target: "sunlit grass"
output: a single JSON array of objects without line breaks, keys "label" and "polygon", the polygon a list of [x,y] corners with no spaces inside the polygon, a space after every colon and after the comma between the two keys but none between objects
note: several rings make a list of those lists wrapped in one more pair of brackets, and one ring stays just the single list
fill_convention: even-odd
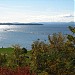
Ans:
[{"label": "sunlit grass", "polygon": [[14,49],[12,48],[0,48],[0,53],[7,54],[12,54],[14,51]]}]

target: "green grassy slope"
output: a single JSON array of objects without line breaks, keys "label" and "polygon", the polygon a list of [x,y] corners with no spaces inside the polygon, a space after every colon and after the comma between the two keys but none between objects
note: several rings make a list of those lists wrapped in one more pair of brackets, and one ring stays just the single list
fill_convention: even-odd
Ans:
[{"label": "green grassy slope", "polygon": [[0,48],[0,53],[12,54],[14,50],[12,49],[14,48]]}]

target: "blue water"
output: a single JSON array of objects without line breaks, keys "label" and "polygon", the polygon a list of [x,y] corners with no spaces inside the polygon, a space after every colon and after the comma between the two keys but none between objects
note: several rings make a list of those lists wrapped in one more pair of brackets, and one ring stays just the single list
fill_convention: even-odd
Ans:
[{"label": "blue water", "polygon": [[55,24],[45,24],[43,25],[9,25],[11,26],[7,25],[0,25],[0,47],[3,47],[1,46],[6,47],[10,47],[15,44],[18,44],[22,47],[26,47],[27,49],[31,49],[31,44],[38,39],[44,40],[48,40],[48,36],[50,34],[51,36],[54,32],[55,33],[61,32],[63,35],[68,34],[73,34],[69,31],[68,26],[70,25],[65,24],[67,25]]}]

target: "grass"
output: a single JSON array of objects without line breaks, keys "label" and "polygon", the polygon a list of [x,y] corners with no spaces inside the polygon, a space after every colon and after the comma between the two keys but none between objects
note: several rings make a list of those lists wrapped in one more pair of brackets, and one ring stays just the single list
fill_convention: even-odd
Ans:
[{"label": "grass", "polygon": [[[14,51],[14,49],[10,47],[11,48],[0,48],[0,53],[12,54]],[[31,55],[31,50],[28,50],[26,55],[30,55],[29,56]]]},{"label": "grass", "polygon": [[12,49],[14,48],[0,48],[0,53],[12,54],[14,50]]},{"label": "grass", "polygon": [[[12,48],[0,48],[0,53],[7,54],[8,55],[7,58],[9,60],[13,57],[14,49]],[[26,62],[28,63],[31,62],[31,50],[28,50],[26,54],[24,55],[27,56],[30,58],[26,58]],[[11,58],[11,56],[12,56],[12,57]]]}]

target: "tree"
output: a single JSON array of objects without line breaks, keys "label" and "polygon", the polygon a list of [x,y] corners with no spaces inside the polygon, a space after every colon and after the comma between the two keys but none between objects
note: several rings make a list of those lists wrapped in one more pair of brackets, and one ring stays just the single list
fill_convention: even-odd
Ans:
[{"label": "tree", "polygon": [[27,49],[26,48],[22,48],[23,52],[26,53],[27,53]]}]

